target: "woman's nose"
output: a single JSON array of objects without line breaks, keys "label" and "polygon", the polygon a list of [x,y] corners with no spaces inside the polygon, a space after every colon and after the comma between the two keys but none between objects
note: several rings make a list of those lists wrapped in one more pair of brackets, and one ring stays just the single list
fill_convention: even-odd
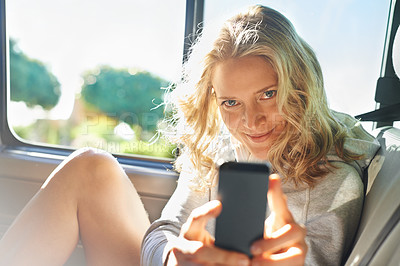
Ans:
[{"label": "woman's nose", "polygon": [[246,127],[250,128],[248,129],[256,130],[265,124],[266,124],[267,120],[266,113],[264,113],[261,107],[257,104],[252,104],[254,105],[247,106],[243,114],[243,121]]}]

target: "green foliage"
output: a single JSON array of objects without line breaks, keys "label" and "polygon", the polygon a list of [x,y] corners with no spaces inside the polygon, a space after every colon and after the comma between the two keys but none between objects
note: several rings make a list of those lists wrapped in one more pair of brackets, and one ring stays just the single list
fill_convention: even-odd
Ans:
[{"label": "green foliage", "polygon": [[[130,126],[134,133],[129,140],[124,139],[120,136],[116,135],[113,130],[117,124],[117,122],[106,116],[98,116],[88,120],[73,128],[68,130],[70,133],[73,141],[70,145],[76,148],[85,147],[92,147],[102,149],[112,153],[141,155],[168,158],[174,158],[174,152],[175,146],[167,142],[164,138],[159,138],[154,141],[140,139],[143,132],[141,127],[137,125]],[[150,133],[153,137],[155,133]]]},{"label": "green foliage", "polygon": [[126,69],[116,69],[104,66],[99,69],[87,72],[83,76],[84,82],[81,93],[85,102],[96,109],[115,119],[132,125],[137,124],[141,126],[144,130],[151,131],[155,129],[159,120],[163,117],[163,108],[156,108],[162,101],[163,90],[161,88],[167,86],[168,82],[147,72],[137,72],[132,74]]},{"label": "green foliage", "polygon": [[51,109],[56,105],[61,95],[60,84],[57,79],[46,67],[42,62],[30,58],[20,51],[14,41],[10,39],[10,81],[11,100],[16,101],[23,101],[30,107],[37,105],[41,106],[45,109]]},{"label": "green foliage", "polygon": [[155,157],[164,158],[174,158],[175,145],[171,144],[163,138],[159,138],[154,141],[146,141],[139,138],[142,130],[137,124],[131,127],[135,131],[135,135],[131,140],[126,140],[114,134],[113,129],[114,124],[111,123],[109,118],[105,116],[101,116],[94,121],[86,121],[78,125],[73,125],[65,121],[59,121],[39,120],[28,126],[19,126],[13,127],[16,134],[23,139],[38,143],[43,143],[57,145],[63,145],[75,148],[90,147],[101,149],[116,154],[130,154]]},{"label": "green foliage", "polygon": [[[149,73],[144,71],[131,74],[127,69],[118,69],[105,66],[86,72],[83,76],[84,82],[81,93],[82,98],[77,98],[78,101],[83,101],[86,107],[81,110],[77,108],[76,116],[79,120],[56,120],[40,119],[28,126],[16,126],[12,128],[19,137],[33,142],[67,146],[75,148],[86,147],[93,147],[120,154],[124,153],[156,157],[173,158],[175,147],[162,138],[153,141],[152,137],[156,134],[157,125],[164,115],[163,108],[156,108],[162,101],[164,91],[160,88],[168,86],[168,82]],[[60,95],[60,85],[55,76],[51,74],[41,62],[29,58],[19,50],[14,41],[10,40],[11,97],[12,101],[24,101],[29,106],[41,105],[44,109],[51,109],[57,102]],[[117,132],[116,128],[120,125],[126,126],[127,131]]]}]

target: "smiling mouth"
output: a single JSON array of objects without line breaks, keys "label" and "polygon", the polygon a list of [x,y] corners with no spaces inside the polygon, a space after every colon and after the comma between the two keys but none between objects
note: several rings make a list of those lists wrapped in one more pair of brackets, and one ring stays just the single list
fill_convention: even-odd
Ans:
[{"label": "smiling mouth", "polygon": [[261,143],[267,140],[271,135],[274,130],[274,128],[272,129],[266,133],[258,134],[245,134],[249,140],[250,140],[255,143]]}]

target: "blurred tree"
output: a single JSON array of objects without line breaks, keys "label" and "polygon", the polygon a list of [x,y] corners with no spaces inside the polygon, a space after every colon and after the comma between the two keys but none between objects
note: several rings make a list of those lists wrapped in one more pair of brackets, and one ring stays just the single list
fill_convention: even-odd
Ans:
[{"label": "blurred tree", "polygon": [[39,105],[48,110],[54,107],[57,103],[61,95],[60,84],[57,79],[46,67],[42,62],[30,58],[21,51],[19,49],[15,41],[10,38],[10,85],[11,101],[23,101],[30,107],[37,105]]},{"label": "blurred tree", "polygon": [[126,69],[117,69],[106,66],[101,67],[87,72],[83,75],[84,82],[81,93],[83,99],[90,107],[102,112],[108,116],[120,121],[133,125],[138,124],[145,130],[151,131],[155,129],[159,120],[163,117],[163,108],[156,108],[162,101],[163,90],[161,88],[167,86],[168,82],[145,71],[133,72]]}]

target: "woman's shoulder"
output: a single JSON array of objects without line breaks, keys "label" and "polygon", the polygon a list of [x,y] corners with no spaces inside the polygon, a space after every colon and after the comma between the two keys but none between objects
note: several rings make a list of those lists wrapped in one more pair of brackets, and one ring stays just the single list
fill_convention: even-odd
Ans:
[{"label": "woman's shoulder", "polygon": [[316,184],[314,188],[310,190],[310,211],[315,213],[322,212],[326,212],[335,213],[340,215],[340,213],[345,214],[349,212],[348,208],[361,208],[364,195],[364,188],[361,177],[356,169],[351,165],[344,162],[337,161],[331,163],[330,172]]},{"label": "woman's shoulder", "polygon": [[356,154],[365,154],[364,159],[371,159],[375,154],[378,149],[379,149],[380,145],[376,138],[364,129],[359,120],[358,120],[351,116],[347,114],[334,111],[332,111],[334,116],[341,124],[345,126],[350,136],[345,139],[344,148]]},{"label": "woman's shoulder", "polygon": [[349,192],[351,191],[355,191],[358,193],[362,193],[363,188],[362,177],[352,163],[348,163],[343,161],[334,161],[329,163],[332,164],[328,167],[329,171],[327,175],[318,182],[313,190],[319,190],[327,192],[338,193],[342,192],[342,190]]},{"label": "woman's shoulder", "polygon": [[[372,159],[380,147],[379,142],[371,134],[366,131],[358,120],[348,114],[332,111],[335,118],[346,128],[348,132],[348,136],[344,140],[344,149],[352,154],[361,155],[360,159],[350,162],[345,162],[355,168],[359,175],[362,176],[364,169],[368,167]],[[332,148],[328,153],[326,158],[330,164],[343,161],[337,154],[335,148]]]}]

